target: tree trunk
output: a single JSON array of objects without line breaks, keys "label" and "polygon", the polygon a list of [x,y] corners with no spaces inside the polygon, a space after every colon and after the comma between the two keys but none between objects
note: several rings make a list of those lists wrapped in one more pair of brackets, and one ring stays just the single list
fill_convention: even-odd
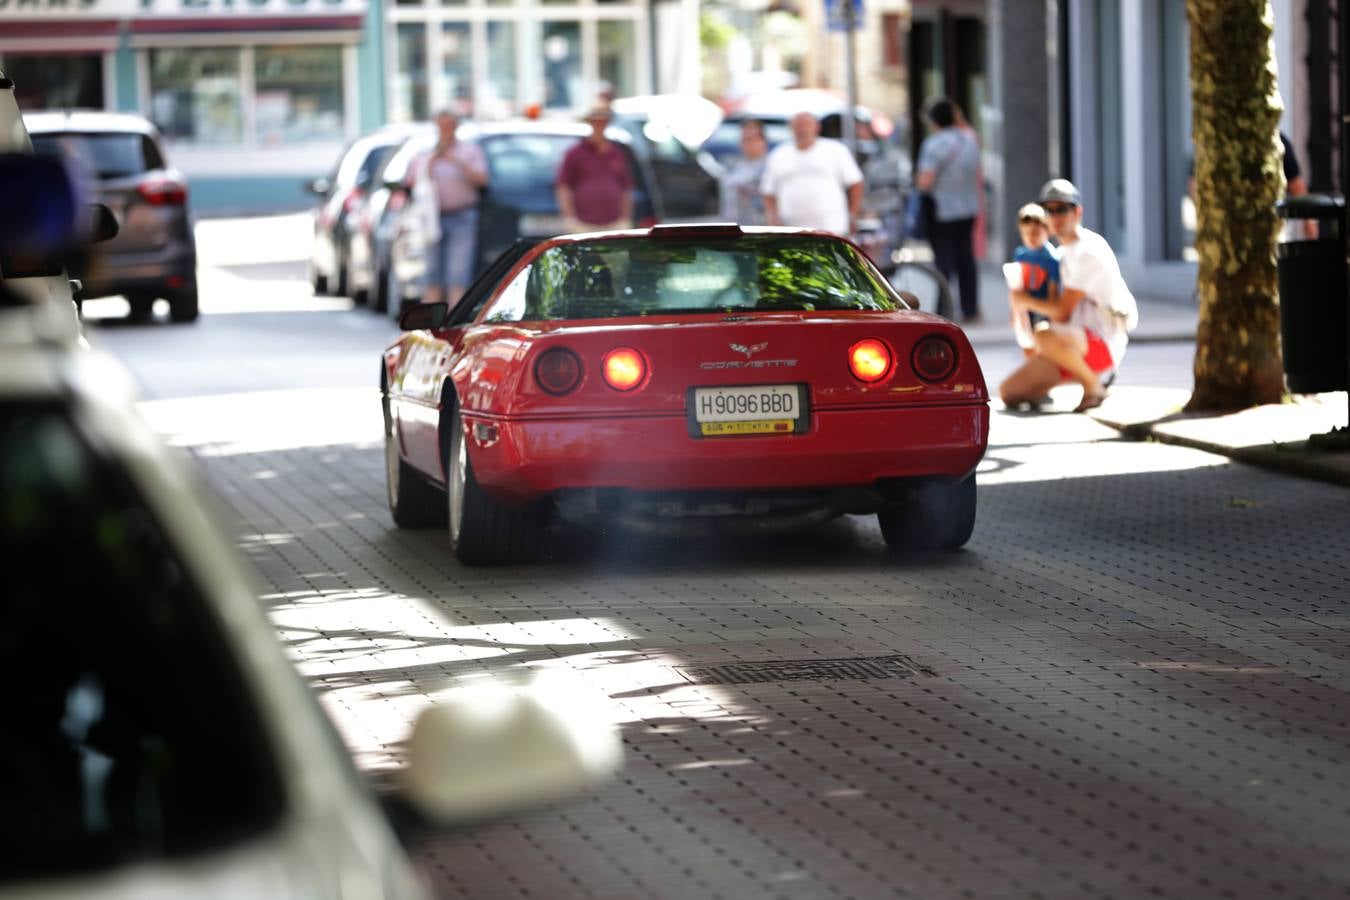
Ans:
[{"label": "tree trunk", "polygon": [[1199,322],[1194,370],[1195,386],[1187,411],[1231,410],[1280,400],[1284,392],[1280,351],[1275,249],[1280,229],[1275,207],[1285,190],[1278,126],[1281,110],[1273,51],[1273,13],[1268,0],[1188,0],[1197,229]]}]

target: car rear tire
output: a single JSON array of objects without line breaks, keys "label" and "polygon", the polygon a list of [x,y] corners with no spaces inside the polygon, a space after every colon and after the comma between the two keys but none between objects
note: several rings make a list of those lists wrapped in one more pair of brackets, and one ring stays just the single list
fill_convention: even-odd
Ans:
[{"label": "car rear tire", "polygon": [[457,407],[452,416],[446,467],[448,524],[451,548],[459,560],[467,566],[498,565],[530,561],[538,555],[545,517],[538,505],[517,509],[505,506],[486,494],[478,484],[465,445],[462,419]]},{"label": "car rear tire", "polygon": [[916,551],[955,550],[965,545],[973,532],[977,505],[976,477],[974,473],[959,481],[934,479],[915,482],[909,485],[903,504],[877,514],[883,537],[890,551],[901,553]]},{"label": "car rear tire", "polygon": [[391,516],[396,526],[408,529],[438,527],[446,524],[447,506],[445,492],[433,485],[419,472],[402,459],[398,451],[387,394],[383,399],[385,454],[388,504]]},{"label": "car rear tire", "polygon": [[130,307],[128,317],[129,321],[140,323],[149,322],[153,317],[155,299],[153,296],[136,294],[138,295],[128,295],[126,299]]},{"label": "car rear tire", "polygon": [[169,297],[170,315],[170,321],[177,323],[189,323],[197,320],[199,316],[199,296],[195,279],[191,285],[177,292]]}]

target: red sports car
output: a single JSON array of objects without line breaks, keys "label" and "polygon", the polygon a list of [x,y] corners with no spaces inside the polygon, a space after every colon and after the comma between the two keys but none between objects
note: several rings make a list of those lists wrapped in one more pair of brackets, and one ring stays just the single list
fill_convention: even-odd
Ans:
[{"label": "red sports car", "polygon": [[897,550],[959,548],[970,538],[976,513],[975,469],[986,448],[990,413],[983,375],[964,332],[945,319],[911,310],[855,245],[834,235],[802,230],[703,225],[568,236],[511,249],[483,274],[453,310],[441,303],[412,307],[401,320],[407,333],[385,351],[381,370],[390,510],[397,525],[414,528],[447,522],[455,554],[467,565],[524,561],[537,552],[549,517],[649,532],[694,520],[769,526],[811,523],[841,514],[877,514],[886,543]]}]

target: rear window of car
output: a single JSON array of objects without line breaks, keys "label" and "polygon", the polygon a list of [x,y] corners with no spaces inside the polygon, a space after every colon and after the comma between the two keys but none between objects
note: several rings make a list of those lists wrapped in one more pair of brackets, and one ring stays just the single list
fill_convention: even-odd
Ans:
[{"label": "rear window of car", "polygon": [[[553,195],[555,177],[565,155],[581,139],[567,135],[520,134],[488,135],[478,140],[488,162],[490,179],[489,188],[494,194],[517,195],[541,193]],[[635,186],[639,192],[643,190],[643,181],[631,148],[621,143],[614,144],[628,159]]]},{"label": "rear window of car", "polygon": [[165,162],[153,139],[141,133],[72,133],[35,133],[31,138],[36,153],[61,156],[81,170],[101,179],[111,179],[139,175],[149,171],[165,168]]},{"label": "rear window of car", "polygon": [[284,807],[281,783],[251,698],[215,614],[127,472],[78,427],[63,405],[0,402],[0,544],[7,552],[0,578],[0,681],[9,686],[0,754],[0,882],[191,854],[233,843],[272,826]]},{"label": "rear window of car", "polygon": [[486,315],[486,321],[563,320],[748,311],[893,310],[904,308],[852,246],[834,238],[787,235],[748,235],[737,239],[708,241],[625,238],[563,244],[544,250],[501,294]]}]

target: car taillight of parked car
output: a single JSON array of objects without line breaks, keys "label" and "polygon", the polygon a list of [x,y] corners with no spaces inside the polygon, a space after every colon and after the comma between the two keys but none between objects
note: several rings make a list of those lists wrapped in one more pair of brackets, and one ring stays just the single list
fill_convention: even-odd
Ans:
[{"label": "car taillight of parked car", "polygon": [[137,187],[137,192],[146,203],[153,206],[177,206],[184,205],[187,201],[187,186],[182,182],[172,178],[157,178],[142,182]]},{"label": "car taillight of parked car", "polygon": [[359,189],[353,189],[345,198],[343,202],[343,209],[345,213],[350,213],[357,209],[364,199],[364,193]]}]

